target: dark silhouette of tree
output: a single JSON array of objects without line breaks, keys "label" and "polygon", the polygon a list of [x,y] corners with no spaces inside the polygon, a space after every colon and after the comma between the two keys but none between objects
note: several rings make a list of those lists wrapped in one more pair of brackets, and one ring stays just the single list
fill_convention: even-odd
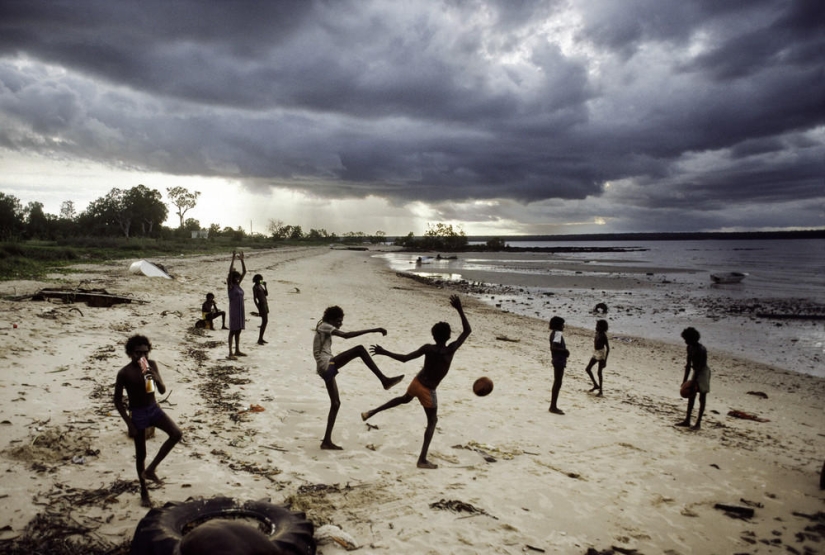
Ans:
[{"label": "dark silhouette of tree", "polygon": [[19,236],[24,228],[24,212],[19,199],[14,196],[0,192],[0,239],[5,240],[10,240]]}]

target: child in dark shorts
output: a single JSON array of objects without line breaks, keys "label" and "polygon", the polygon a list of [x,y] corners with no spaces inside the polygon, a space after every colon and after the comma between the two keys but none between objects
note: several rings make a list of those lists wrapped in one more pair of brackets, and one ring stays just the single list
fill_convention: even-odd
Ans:
[{"label": "child in dark shorts", "polygon": [[[118,372],[115,385],[114,404],[127,426],[129,435],[134,439],[136,466],[140,487],[141,502],[143,506],[150,508],[151,504],[146,483],[147,478],[157,482],[161,482],[156,473],[157,467],[181,439],[182,432],[166,413],[159,407],[155,398],[155,389],[161,394],[165,394],[166,388],[155,361],[147,359],[152,347],[149,339],[141,335],[135,335],[126,342],[126,351],[132,360]],[[146,448],[146,429],[153,426],[164,431],[168,436],[149,466],[145,468]],[[124,388],[128,397],[131,415],[127,411],[123,398]]]},{"label": "child in dark shorts", "polygon": [[437,420],[437,403],[436,389],[449,370],[454,354],[472,332],[458,296],[453,294],[450,299],[451,306],[457,310],[462,322],[462,332],[457,339],[448,345],[447,343],[451,334],[451,327],[445,322],[440,322],[434,325],[431,331],[436,344],[426,344],[406,355],[389,352],[378,344],[371,347],[372,354],[386,356],[402,362],[425,356],[423,368],[412,381],[404,395],[394,398],[378,408],[361,413],[364,422],[379,412],[410,402],[414,398],[418,398],[427,416],[427,426],[425,431],[424,440],[417,464],[418,468],[436,469],[437,465],[427,461],[428,449],[434,433]]}]

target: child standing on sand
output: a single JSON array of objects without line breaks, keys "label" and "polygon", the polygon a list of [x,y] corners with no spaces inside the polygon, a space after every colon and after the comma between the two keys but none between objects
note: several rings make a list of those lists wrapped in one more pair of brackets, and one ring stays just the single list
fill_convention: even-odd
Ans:
[{"label": "child standing on sand", "polygon": [[552,363],[554,374],[549,412],[560,415],[564,415],[564,412],[558,408],[557,403],[559,394],[562,384],[566,362],[569,356],[569,351],[567,350],[563,336],[564,323],[564,319],[558,316],[553,316],[548,324],[551,331],[549,339],[550,345]]},{"label": "child standing on sand", "polygon": [[316,370],[320,377],[324,380],[330,400],[330,409],[325,434],[321,444],[321,449],[339,450],[343,448],[334,444],[331,439],[331,435],[340,405],[340,399],[335,377],[340,369],[355,358],[360,358],[380,380],[386,391],[403,379],[403,375],[390,378],[386,377],[377,366],[363,345],[358,345],[333,357],[331,348],[332,336],[337,336],[346,339],[352,338],[369,333],[380,333],[385,336],[387,332],[385,328],[375,328],[346,332],[339,330],[343,323],[344,311],[338,306],[330,306],[324,312],[322,319],[316,327],[313,345],[313,352],[316,363]]},{"label": "child standing on sand", "polygon": [[437,403],[436,390],[440,382],[448,373],[454,354],[470,334],[471,329],[458,296],[453,294],[450,299],[450,304],[459,314],[462,324],[462,332],[456,340],[447,345],[452,330],[447,322],[440,322],[434,325],[431,331],[435,344],[426,344],[411,353],[404,355],[390,352],[379,345],[373,345],[370,350],[376,355],[382,355],[404,362],[425,356],[423,368],[413,380],[404,395],[395,398],[377,408],[360,414],[365,421],[379,412],[410,402],[415,396],[419,399],[427,417],[427,425],[420,455],[417,464],[418,468],[435,469],[438,465],[428,462],[427,457],[428,450],[437,422]]},{"label": "child standing on sand", "polygon": [[[603,371],[606,366],[608,356],[610,350],[607,336],[608,324],[607,320],[599,319],[596,324],[596,328],[594,340],[594,352],[586,368],[586,371],[594,386],[589,391],[598,391],[597,396],[602,396]],[[598,362],[598,384],[596,381],[591,370]]]},{"label": "child standing on sand", "polygon": [[707,350],[700,342],[700,333],[692,327],[684,328],[681,335],[687,346],[687,357],[682,384],[688,380],[692,368],[694,385],[691,391],[688,402],[686,418],[674,425],[681,427],[690,427],[690,420],[696,397],[697,391],[699,394],[699,409],[696,423],[690,428],[698,431],[701,427],[701,422],[706,404],[706,396],[710,389],[710,379],[711,371],[707,364]]},{"label": "child standing on sand", "polygon": [[[145,479],[161,482],[156,473],[156,468],[182,438],[182,432],[166,413],[160,408],[155,399],[155,388],[162,395],[166,392],[166,387],[160,375],[156,362],[147,358],[151,348],[150,339],[140,334],[127,339],[126,350],[132,361],[118,372],[115,385],[114,403],[119,413],[127,425],[129,436],[134,439],[136,467],[139,480],[141,500],[144,507],[150,507],[151,503]],[[153,426],[163,430],[168,436],[149,466],[144,468],[146,455],[146,429]],[[127,393],[131,415],[127,412],[123,399],[124,388]]]},{"label": "child standing on sand", "polygon": [[268,316],[269,312],[268,303],[268,290],[261,274],[256,274],[253,278],[253,299],[261,320],[259,335],[257,345],[263,345],[267,343],[263,338],[268,322]]}]

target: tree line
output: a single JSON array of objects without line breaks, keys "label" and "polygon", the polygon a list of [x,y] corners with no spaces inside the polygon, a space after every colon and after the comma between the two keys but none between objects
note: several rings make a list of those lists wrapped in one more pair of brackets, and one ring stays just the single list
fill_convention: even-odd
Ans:
[{"label": "tree line", "polygon": [[[192,192],[182,187],[167,188],[167,201],[175,210],[179,225],[175,229],[164,225],[169,215],[169,209],[160,191],[141,184],[129,189],[113,188],[105,195],[91,202],[86,209],[78,213],[72,200],[62,202],[59,215],[47,214],[41,202],[30,202],[25,206],[14,196],[0,192],[0,242],[38,240],[53,241],[84,237],[119,237],[127,239],[134,237],[159,239],[190,238],[192,232],[204,229],[199,221],[185,215],[196,206],[201,192]],[[273,241],[305,241],[309,242],[330,241],[350,243],[383,243],[387,241],[386,233],[380,230],[371,235],[361,232],[347,232],[340,236],[324,229],[311,229],[305,232],[301,225],[287,224],[281,220],[271,219],[266,227]],[[416,237],[412,232],[395,240],[395,244],[406,248],[422,250],[460,250],[467,246],[467,238],[463,231],[445,223],[430,225],[422,237]],[[213,223],[207,227],[209,238],[225,237],[235,241],[242,241],[247,235],[243,228],[221,227]]]}]

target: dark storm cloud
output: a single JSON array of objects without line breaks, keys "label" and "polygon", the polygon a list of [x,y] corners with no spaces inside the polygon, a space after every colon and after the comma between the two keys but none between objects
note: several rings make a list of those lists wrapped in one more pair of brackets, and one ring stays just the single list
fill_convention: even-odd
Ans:
[{"label": "dark storm cloud", "polygon": [[755,0],[750,2],[632,0],[575,2],[481,0],[432,2],[140,2],[23,0],[0,2],[0,144],[7,149],[33,151],[181,175],[215,175],[247,180],[250,187],[282,186],[331,197],[382,196],[393,202],[513,199],[521,203],[540,203],[548,199],[598,199],[609,182],[633,182],[614,202],[662,210],[710,209],[715,206],[767,206],[783,199],[821,201],[825,83],[821,54],[825,45],[822,1]]}]

